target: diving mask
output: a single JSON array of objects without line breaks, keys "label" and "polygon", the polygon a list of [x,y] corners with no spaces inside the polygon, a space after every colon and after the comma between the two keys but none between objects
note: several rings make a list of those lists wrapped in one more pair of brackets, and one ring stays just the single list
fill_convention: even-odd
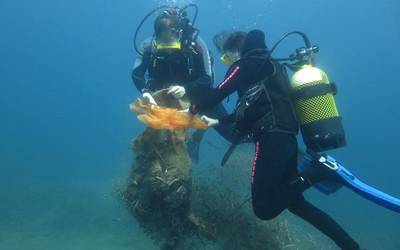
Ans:
[{"label": "diving mask", "polygon": [[167,29],[166,29],[158,35],[155,39],[155,45],[156,49],[181,49],[181,44],[180,40],[181,36],[181,32],[178,30],[174,28],[169,28]]},{"label": "diving mask", "polygon": [[220,57],[220,59],[225,65],[230,66],[234,63],[240,59],[240,53],[236,51],[237,52],[233,52],[227,51]]},{"label": "diving mask", "polygon": [[155,48],[158,50],[180,50],[181,48],[181,42],[179,41],[169,43],[157,42],[156,40],[155,44]]}]

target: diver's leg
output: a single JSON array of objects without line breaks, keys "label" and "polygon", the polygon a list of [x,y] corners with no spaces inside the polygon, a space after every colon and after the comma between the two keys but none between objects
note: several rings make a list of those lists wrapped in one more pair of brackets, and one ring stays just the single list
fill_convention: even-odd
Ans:
[{"label": "diver's leg", "polygon": [[303,181],[304,177],[298,174],[297,169],[297,143],[295,138],[289,135],[273,133],[269,133],[259,137],[256,142],[256,152],[255,161],[252,173],[252,191],[253,209],[257,217],[266,220],[274,218],[287,208],[293,213],[307,221],[329,237],[339,246],[343,249],[359,249],[358,245],[338,224],[322,211],[305,201],[302,194],[310,185],[307,181]]},{"label": "diver's leg", "polygon": [[260,154],[262,165],[269,165],[271,170],[268,175],[273,177],[275,181],[280,181],[273,188],[275,203],[281,206],[287,207],[303,193],[307,189],[322,180],[333,179],[335,178],[334,171],[317,161],[310,167],[299,174],[297,168],[297,142],[294,136],[288,134],[278,133],[264,133],[260,141]]},{"label": "diver's leg", "polygon": [[360,249],[359,244],[353,240],[344,230],[341,226],[328,215],[324,212],[313,205],[301,197],[294,203],[289,207],[289,211],[296,215],[300,217],[311,224],[316,228],[334,241],[341,249],[352,250],[356,250]]},{"label": "diver's leg", "polygon": [[254,213],[261,219],[265,220],[269,220],[274,218],[287,208],[290,203],[297,199],[305,189],[305,187],[294,185],[288,185],[285,181],[292,165],[296,166],[297,162],[297,143],[296,138],[292,135],[277,133],[263,133],[256,137],[256,151],[252,173],[252,201]]},{"label": "diver's leg", "polygon": [[252,172],[252,192],[253,208],[256,215],[260,218],[266,220],[274,218],[287,208],[302,196],[302,193],[312,185],[316,179],[313,170],[308,170],[299,174],[297,171],[297,158],[298,150],[296,138],[292,135],[281,133],[263,133],[256,137],[256,155]]},{"label": "diver's leg", "polygon": [[[234,129],[234,125],[233,123],[231,124],[220,124],[214,127],[214,128],[217,132],[219,134],[225,139],[229,142],[233,142],[235,139]],[[224,116],[228,115],[228,113],[222,104],[218,105],[212,109],[204,113],[207,116],[216,119],[220,118]]]}]

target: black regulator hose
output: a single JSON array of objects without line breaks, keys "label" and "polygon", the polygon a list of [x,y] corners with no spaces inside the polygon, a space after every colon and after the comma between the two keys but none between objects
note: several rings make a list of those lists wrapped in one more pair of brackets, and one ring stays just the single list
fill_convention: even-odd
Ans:
[{"label": "black regulator hose", "polygon": [[294,31],[286,34],[274,45],[270,51],[271,56],[272,54],[279,45],[288,37],[292,35],[300,35],[304,41],[306,48],[312,48],[311,43],[309,39],[305,33],[298,31]]},{"label": "black regulator hose", "polygon": [[189,4],[185,6],[181,9],[180,13],[182,14],[186,9],[193,7],[195,9],[195,13],[193,18],[191,22],[192,26],[194,26],[198,16],[199,10],[199,9],[198,5],[194,4]]},{"label": "black regulator hose", "polygon": [[143,25],[148,18],[156,12],[162,9],[168,8],[168,6],[166,5],[164,5],[154,9],[147,14],[142,20],[139,24],[135,32],[134,37],[134,47],[135,51],[140,55],[143,56],[143,53],[138,49],[137,44],[137,37],[140,30]]}]

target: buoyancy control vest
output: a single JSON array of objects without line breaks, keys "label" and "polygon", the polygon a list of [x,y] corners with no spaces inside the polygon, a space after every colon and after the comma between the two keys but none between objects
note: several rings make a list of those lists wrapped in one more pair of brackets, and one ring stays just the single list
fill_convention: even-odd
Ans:
[{"label": "buoyancy control vest", "polygon": [[198,36],[195,42],[190,45],[186,45],[181,43],[177,46],[157,49],[154,39],[151,43],[150,52],[150,58],[148,68],[148,73],[150,84],[162,85],[157,87],[153,86],[156,89],[167,87],[166,85],[173,83],[183,84],[195,80],[199,75],[199,62],[195,57],[201,52],[202,67],[204,67],[204,71],[212,80],[214,76],[212,59],[211,54],[202,38]]},{"label": "buoyancy control vest", "polygon": [[236,116],[236,127],[239,131],[252,133],[261,131],[278,132],[293,134],[297,134],[299,128],[294,109],[292,105],[290,83],[286,69],[284,66],[274,61],[267,57],[261,58],[263,57],[248,57],[245,59],[262,59],[264,60],[263,64],[267,63],[271,63],[274,69],[272,74],[263,79],[252,84],[241,94],[237,104],[235,112]]},{"label": "buoyancy control vest", "polygon": [[[163,85],[171,83],[182,83],[190,81],[195,77],[193,53],[194,53],[194,48],[191,47],[187,48],[169,48],[157,49],[156,46],[152,46],[151,54],[150,59],[148,71],[150,81],[156,83],[154,84]],[[167,87],[166,85],[161,87]]]}]

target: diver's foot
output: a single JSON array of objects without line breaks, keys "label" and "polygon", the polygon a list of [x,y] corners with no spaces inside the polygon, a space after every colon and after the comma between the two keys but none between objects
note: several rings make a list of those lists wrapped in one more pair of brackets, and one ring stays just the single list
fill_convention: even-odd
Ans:
[{"label": "diver's foot", "polygon": [[308,180],[312,185],[319,182],[329,180],[329,181],[333,181],[341,183],[343,181],[342,180],[337,171],[338,171],[339,167],[335,161],[333,161],[326,156],[324,155],[319,155],[315,160],[313,165],[302,173]]},{"label": "diver's foot", "polygon": [[191,159],[193,163],[198,163],[199,159],[199,149],[200,147],[199,142],[193,140],[189,140],[191,141],[188,141],[187,146],[188,152]]}]

